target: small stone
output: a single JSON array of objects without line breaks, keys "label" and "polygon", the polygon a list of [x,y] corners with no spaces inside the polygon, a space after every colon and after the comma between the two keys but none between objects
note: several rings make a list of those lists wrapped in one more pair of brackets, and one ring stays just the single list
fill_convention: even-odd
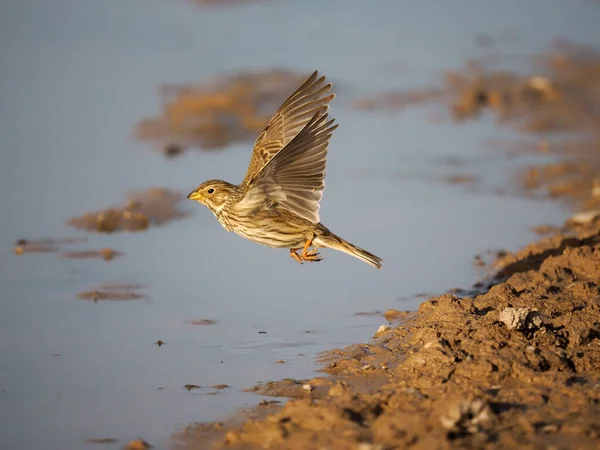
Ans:
[{"label": "small stone", "polygon": [[444,339],[435,339],[437,340],[430,341],[426,343],[423,345],[423,349],[428,349],[433,348],[438,349],[449,348],[449,346],[448,342]]},{"label": "small stone", "polygon": [[374,335],[373,336],[374,338],[378,337],[383,334],[390,330],[392,328],[388,325],[387,325],[383,324],[385,325],[380,325],[378,329]]},{"label": "small stone", "polygon": [[440,417],[441,425],[448,430],[455,431],[466,431],[470,433],[474,433],[478,431],[484,423],[488,422],[493,417],[493,412],[485,399],[475,399],[465,399],[454,403],[449,407],[444,415]]},{"label": "small stone", "polygon": [[516,308],[508,307],[501,311],[499,316],[499,320],[505,324],[509,330],[525,330],[527,327],[527,317],[531,311],[529,308]]},{"label": "small stone", "polygon": [[541,327],[543,325],[543,321],[542,316],[539,312],[535,311],[533,311],[528,314],[527,320],[537,328]]},{"label": "small stone", "polygon": [[109,248],[104,248],[100,250],[100,254],[104,260],[108,261],[114,259],[116,255],[114,251],[115,250],[113,250]]},{"label": "small stone", "polygon": [[315,388],[310,384],[307,383],[302,386],[302,389],[308,392],[312,392]]},{"label": "small stone", "polygon": [[585,225],[590,223],[594,221],[600,214],[600,210],[590,210],[592,211],[587,211],[574,214],[570,219],[571,222],[578,225]]},{"label": "small stone", "polygon": [[555,433],[559,431],[559,426],[555,424],[546,424],[542,429],[543,432],[546,433]]}]

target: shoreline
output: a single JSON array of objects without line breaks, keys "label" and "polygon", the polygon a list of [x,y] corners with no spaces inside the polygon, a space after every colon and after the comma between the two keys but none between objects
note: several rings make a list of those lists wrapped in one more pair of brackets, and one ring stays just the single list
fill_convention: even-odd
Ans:
[{"label": "shoreline", "polygon": [[500,270],[505,274],[483,294],[467,298],[447,294],[424,301],[415,314],[397,327],[383,332],[371,342],[330,351],[323,355],[325,375],[306,380],[285,380],[267,383],[256,388],[261,395],[290,398],[283,407],[277,402],[264,402],[241,413],[245,421],[220,422],[190,425],[175,436],[176,448],[279,448],[291,449],[344,448],[376,449],[395,448],[512,448],[519,446],[532,448],[596,448],[600,442],[600,216],[591,222],[573,227],[529,245],[515,254],[505,256],[512,261]]}]

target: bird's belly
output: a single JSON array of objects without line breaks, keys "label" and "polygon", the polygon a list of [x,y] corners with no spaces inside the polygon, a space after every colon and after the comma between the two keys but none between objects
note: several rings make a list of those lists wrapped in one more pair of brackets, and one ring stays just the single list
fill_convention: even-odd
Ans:
[{"label": "bird's belly", "polygon": [[269,224],[264,224],[264,226],[259,228],[251,229],[240,227],[234,227],[232,231],[245,238],[263,245],[276,248],[297,248],[302,247],[307,239],[304,234],[292,233],[283,232],[279,230],[275,230],[269,227]]},{"label": "bird's belly", "polygon": [[270,247],[279,248],[298,248],[303,246],[307,240],[313,236],[311,229],[312,224],[302,219],[300,221],[292,219],[280,214],[260,214],[244,217],[237,217],[235,221],[228,221],[227,225],[223,224],[226,228],[247,239]]}]

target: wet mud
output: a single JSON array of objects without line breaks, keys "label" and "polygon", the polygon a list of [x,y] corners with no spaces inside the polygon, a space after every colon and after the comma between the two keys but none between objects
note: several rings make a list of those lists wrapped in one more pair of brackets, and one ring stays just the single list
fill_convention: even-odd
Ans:
[{"label": "wet mud", "polygon": [[102,301],[118,301],[137,300],[147,297],[144,293],[139,290],[144,286],[133,283],[129,284],[103,284],[92,290],[82,292],[77,294],[77,298],[83,300],[91,300],[95,302]]},{"label": "wet mud", "polygon": [[69,219],[67,223],[75,228],[86,231],[102,233],[109,233],[127,231],[135,232],[147,230],[150,226],[161,226],[173,220],[180,219],[188,216],[188,212],[180,206],[186,197],[180,193],[164,188],[152,188],[145,191],[135,193],[129,196],[126,205],[87,213],[81,216]]},{"label": "wet mud", "polygon": [[143,439],[142,438],[138,438],[127,443],[123,448],[125,450],[146,450],[152,448],[152,445],[151,445]]},{"label": "wet mud", "polygon": [[283,407],[273,407],[266,417],[237,426],[227,423],[190,425],[175,437],[177,448],[269,448],[285,449],[358,448],[524,448],[596,448],[600,443],[600,218],[585,225],[569,226],[567,230],[531,245],[498,261],[499,269],[489,289],[479,295],[464,297],[448,294],[426,300],[416,313],[394,329],[387,329],[371,342],[328,352],[322,356],[326,375],[307,380],[285,380],[260,384],[251,390],[262,395],[292,398]]},{"label": "wet mud", "polygon": [[113,249],[109,248],[105,248],[98,250],[86,250],[66,252],[60,255],[67,258],[72,258],[76,259],[83,258],[97,258],[102,259],[106,261],[110,261],[118,257],[123,256],[123,253]]},{"label": "wet mud", "polygon": [[65,258],[82,259],[102,259],[106,261],[111,261],[123,255],[120,251],[111,248],[76,250],[66,251],[66,248],[86,242],[86,238],[73,238],[55,239],[49,238],[34,240],[20,239],[15,243],[14,252],[17,255],[22,255],[26,253],[56,253],[60,252],[60,256]]},{"label": "wet mud", "polygon": [[265,127],[273,113],[285,99],[308,75],[284,70],[269,70],[263,71],[245,72],[222,76],[195,85],[165,86],[161,89],[164,104],[163,109],[157,117],[147,118],[141,121],[137,128],[136,133],[139,139],[156,143],[167,157],[177,156],[191,147],[209,150],[219,149],[236,142],[246,142],[254,140]]},{"label": "wet mud", "polygon": [[203,326],[214,325],[218,324],[218,321],[210,319],[192,319],[194,320],[190,320],[186,321],[187,324],[199,326]]},{"label": "wet mud", "polygon": [[52,238],[48,238],[46,239],[18,239],[15,244],[14,251],[15,255],[21,255],[25,253],[46,253],[57,252],[66,246],[68,246],[80,243],[85,242],[85,239],[71,238],[58,239]]},{"label": "wet mud", "polygon": [[[459,122],[471,120],[488,108],[504,123],[522,132],[544,137],[543,153],[556,151],[558,163],[529,167],[520,192],[527,194],[542,191],[544,195],[563,200],[576,213],[560,227],[539,227],[545,237],[514,253],[500,251],[474,257],[475,265],[493,267],[493,273],[467,291],[461,289],[425,300],[414,314],[388,310],[372,341],[326,352],[321,359],[323,375],[306,380],[287,379],[262,383],[250,390],[261,395],[288,398],[285,403],[262,402],[227,421],[189,425],[172,436],[173,449],[375,449],[516,448],[591,449],[600,447],[600,214],[599,210],[600,140],[597,133],[600,120],[600,58],[596,52],[561,42],[548,54],[534,60],[547,69],[530,76],[492,72],[474,78],[463,74],[450,77],[447,85],[454,89],[401,97],[397,104],[453,98],[448,109]],[[389,98],[383,96],[384,104],[373,103],[364,107],[390,107]],[[557,140],[552,133],[577,132]],[[380,310],[356,314],[383,315]]]}]

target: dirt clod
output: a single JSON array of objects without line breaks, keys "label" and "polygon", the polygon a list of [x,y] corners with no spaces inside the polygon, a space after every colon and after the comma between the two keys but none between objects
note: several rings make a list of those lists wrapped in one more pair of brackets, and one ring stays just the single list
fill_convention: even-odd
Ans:
[{"label": "dirt clod", "polygon": [[187,147],[197,147],[203,149],[218,149],[235,142],[248,142],[253,140],[263,129],[274,112],[281,103],[304,79],[306,75],[284,70],[266,70],[214,77],[215,79],[194,85],[174,86],[165,86],[162,90],[164,101],[163,110],[159,116],[143,120],[137,127],[137,134],[140,139],[158,142],[166,155],[172,157],[183,153]]},{"label": "dirt clod", "polygon": [[187,384],[183,386],[186,390],[190,391],[196,389],[200,389],[202,386],[194,384]]},{"label": "dirt clod", "polygon": [[104,284],[93,290],[82,292],[77,295],[78,299],[88,300],[92,300],[95,302],[106,300],[120,301],[133,300],[144,298],[146,296],[138,291],[142,286],[135,284]]},{"label": "dirt clod", "polygon": [[82,216],[69,219],[67,223],[75,228],[93,232],[108,233],[123,231],[143,231],[152,226],[160,226],[173,220],[186,217],[188,214],[180,208],[180,202],[186,197],[179,193],[163,188],[153,188],[146,191],[134,193],[129,198],[125,206],[113,208],[87,213]]},{"label": "dirt clod", "polygon": [[143,439],[142,438],[138,438],[129,442],[124,446],[124,450],[144,450],[152,448],[152,445],[151,445]]}]

